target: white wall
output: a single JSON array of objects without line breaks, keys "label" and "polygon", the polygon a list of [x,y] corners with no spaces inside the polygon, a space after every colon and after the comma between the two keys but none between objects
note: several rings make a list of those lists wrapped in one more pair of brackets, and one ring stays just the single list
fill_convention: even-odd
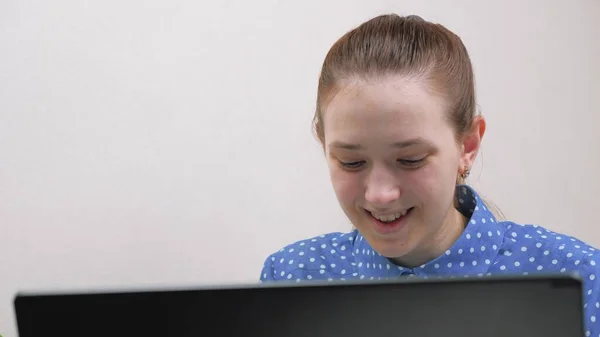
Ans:
[{"label": "white wall", "polygon": [[330,45],[348,29],[377,14],[394,11],[403,14],[419,14],[426,19],[441,22],[461,36],[469,49],[476,69],[479,102],[489,124],[477,170],[472,175],[472,183],[502,208],[511,220],[541,224],[600,245],[600,229],[596,228],[600,189],[599,127],[600,93],[600,3],[596,0],[554,1],[418,1],[381,0],[365,1],[199,1],[167,0],[43,1],[5,0],[0,3],[0,335],[16,336],[12,300],[17,290],[191,285],[257,281],[264,257],[285,244],[312,235],[351,228],[339,209],[330,186],[324,160],[310,129],[319,67]]}]

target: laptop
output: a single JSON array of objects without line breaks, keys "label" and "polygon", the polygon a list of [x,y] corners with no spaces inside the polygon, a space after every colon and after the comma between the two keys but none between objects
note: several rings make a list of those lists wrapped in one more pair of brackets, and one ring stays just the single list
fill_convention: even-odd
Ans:
[{"label": "laptop", "polygon": [[574,276],[525,276],[521,277],[488,277],[427,280],[406,278],[399,280],[355,282],[348,281],[262,284],[242,286],[206,287],[191,289],[168,289],[58,293],[19,293],[14,299],[19,337],[46,337],[50,336],[73,337],[133,337],[249,336],[274,337],[311,337],[328,336],[353,337],[428,336],[495,337],[580,337],[584,335],[581,281]]}]

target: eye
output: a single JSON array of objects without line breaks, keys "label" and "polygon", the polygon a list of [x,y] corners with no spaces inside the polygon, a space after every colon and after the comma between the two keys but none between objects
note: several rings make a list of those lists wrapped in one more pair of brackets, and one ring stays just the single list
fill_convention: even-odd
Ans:
[{"label": "eye", "polygon": [[409,168],[417,168],[421,166],[424,162],[425,161],[425,157],[420,159],[414,160],[402,159],[398,159],[397,161],[404,166],[408,167]]},{"label": "eye", "polygon": [[356,170],[360,168],[364,165],[365,161],[346,162],[339,161],[340,166],[345,169],[352,170]]}]

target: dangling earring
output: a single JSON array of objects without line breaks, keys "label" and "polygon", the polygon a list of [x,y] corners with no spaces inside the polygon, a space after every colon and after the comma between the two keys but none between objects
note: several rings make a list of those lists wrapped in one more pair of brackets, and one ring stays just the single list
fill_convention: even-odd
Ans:
[{"label": "dangling earring", "polygon": [[470,173],[470,170],[466,164],[464,167],[464,171],[465,172],[461,173],[461,178],[463,181],[464,182],[466,180]]}]

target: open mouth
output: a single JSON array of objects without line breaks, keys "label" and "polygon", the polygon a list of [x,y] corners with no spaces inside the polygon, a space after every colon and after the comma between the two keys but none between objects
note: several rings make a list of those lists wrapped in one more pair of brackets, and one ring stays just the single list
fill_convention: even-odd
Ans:
[{"label": "open mouth", "polygon": [[411,207],[403,212],[397,212],[392,214],[378,215],[374,214],[369,211],[367,211],[371,217],[380,222],[384,224],[390,224],[399,220],[408,215],[414,208],[415,207]]},{"label": "open mouth", "polygon": [[374,214],[369,211],[366,211],[369,215],[373,222],[375,226],[375,230],[381,234],[390,234],[396,232],[400,230],[404,227],[405,222],[404,220],[413,212],[414,206],[402,212],[400,212],[385,214]]}]

